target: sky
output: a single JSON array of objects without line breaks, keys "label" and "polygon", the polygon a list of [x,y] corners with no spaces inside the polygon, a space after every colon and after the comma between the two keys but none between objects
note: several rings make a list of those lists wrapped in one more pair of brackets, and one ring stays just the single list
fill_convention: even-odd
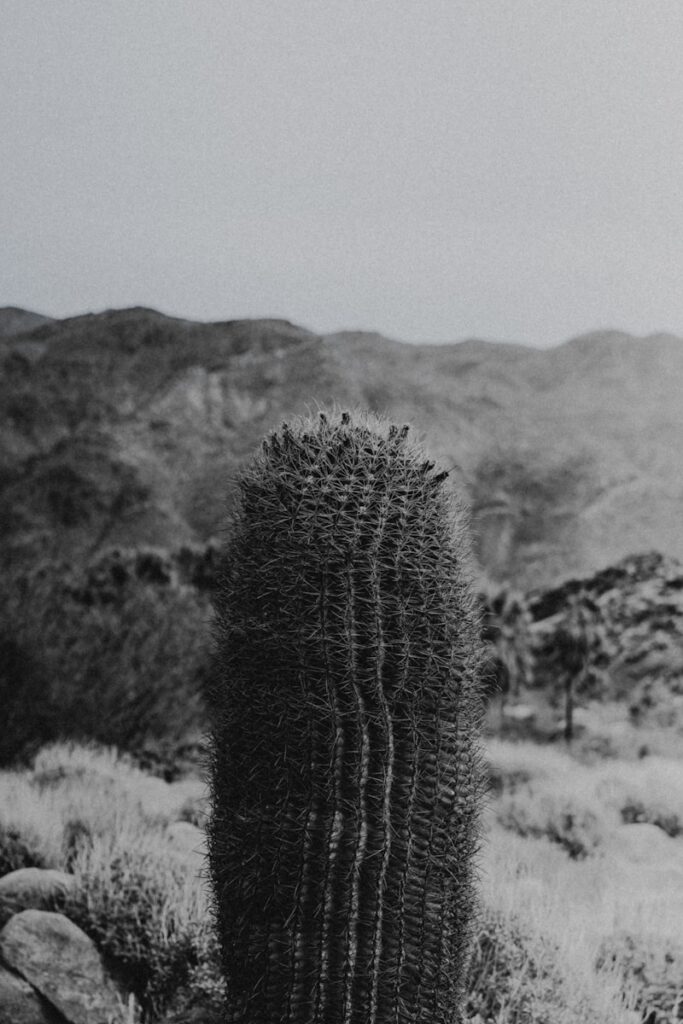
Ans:
[{"label": "sky", "polygon": [[683,4],[678,0],[103,0],[0,0],[0,302],[58,316],[140,304],[196,320],[281,316],[319,332],[364,328],[407,341],[445,342],[474,337],[546,346],[590,330],[616,328],[639,334],[683,329]]}]

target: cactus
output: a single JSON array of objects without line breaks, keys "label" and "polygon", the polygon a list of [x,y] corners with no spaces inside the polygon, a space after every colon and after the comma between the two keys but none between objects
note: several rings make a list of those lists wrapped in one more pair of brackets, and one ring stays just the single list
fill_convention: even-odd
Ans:
[{"label": "cactus", "polygon": [[212,813],[209,828],[209,862],[227,991],[229,1024],[452,1024],[458,1017],[476,904],[475,858],[482,777],[477,735],[481,711],[479,691],[481,648],[461,512],[444,486],[445,477],[406,436],[409,431],[366,417],[321,413],[317,421],[307,420],[272,434],[242,473],[231,539],[218,569],[214,598],[217,665],[210,688]]}]

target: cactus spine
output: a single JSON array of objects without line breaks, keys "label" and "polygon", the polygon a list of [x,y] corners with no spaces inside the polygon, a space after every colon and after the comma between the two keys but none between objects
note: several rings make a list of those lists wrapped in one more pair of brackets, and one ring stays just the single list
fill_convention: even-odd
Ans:
[{"label": "cactus spine", "polygon": [[473,870],[482,779],[477,743],[481,650],[460,514],[443,486],[444,477],[400,429],[346,413],[287,427],[269,437],[243,472],[233,534],[219,569],[215,594],[217,669],[210,689],[212,813],[209,829],[209,859],[227,987],[229,1024],[450,1024],[457,1020],[476,899]]}]

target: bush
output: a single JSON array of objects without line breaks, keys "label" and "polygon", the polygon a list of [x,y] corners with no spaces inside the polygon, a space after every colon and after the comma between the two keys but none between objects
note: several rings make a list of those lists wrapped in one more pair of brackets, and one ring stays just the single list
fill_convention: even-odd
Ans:
[{"label": "bush", "polygon": [[607,829],[601,807],[585,805],[589,802],[570,794],[555,794],[529,790],[502,799],[496,813],[497,820],[504,827],[512,830],[522,837],[546,838],[563,847],[572,858],[582,858],[594,852],[600,844]]},{"label": "bush", "polygon": [[0,875],[25,867],[56,868],[61,866],[63,827],[60,811],[56,809],[51,800],[41,798],[26,775],[13,772],[0,774]]},{"label": "bush", "polygon": [[117,588],[92,586],[85,577],[51,564],[11,581],[0,609],[5,621],[4,645],[12,656],[5,659],[4,678],[0,677],[0,696],[7,695],[12,727],[0,744],[0,764],[9,764],[34,752],[37,745],[53,739],[91,739],[132,752],[148,743],[162,740],[168,745],[179,744],[190,733],[202,731],[205,719],[202,690],[210,659],[207,609],[191,586],[157,586],[133,576]]},{"label": "bush", "polygon": [[79,883],[77,896],[67,902],[66,912],[97,944],[102,953],[125,979],[126,986],[134,992],[148,1018],[155,1019],[172,1000],[177,991],[188,986],[196,975],[206,940],[208,909],[201,905],[201,895],[185,860],[151,837],[147,839],[138,835],[133,843],[116,838],[94,843],[82,851],[74,860],[74,871]]},{"label": "bush", "polygon": [[0,706],[3,710],[4,723],[0,733],[0,765],[10,764],[34,752],[42,744],[51,738],[53,729],[49,704],[46,700],[48,684],[44,665],[34,652],[21,646],[13,636],[0,633]]},{"label": "bush", "polygon": [[655,948],[643,944],[642,940],[628,933],[621,933],[604,942],[598,956],[597,967],[613,966],[621,973],[623,985],[637,989],[636,1009],[640,1012],[643,1024],[672,1024],[683,1019],[683,947],[664,941],[658,942]]},{"label": "bush", "polygon": [[[170,849],[165,826],[188,814],[193,801],[202,800],[197,782],[176,786],[148,777],[111,749],[55,745],[40,751],[30,772],[0,772],[0,854],[8,871],[28,864],[72,870],[78,889],[65,909],[97,942],[145,1007],[146,1024],[223,1024],[223,988],[214,929],[203,880],[197,876],[196,861]],[[624,895],[625,903],[616,918],[608,863],[599,859],[569,860],[557,845],[523,839],[493,824],[482,849],[483,912],[474,933],[475,943],[467,977],[467,1013],[472,1024],[619,1024],[646,1019],[651,1024],[674,1024],[681,958],[675,946],[679,930],[676,912],[664,922],[645,885]],[[545,766],[546,784],[560,784],[571,760],[521,745],[491,744],[505,780],[523,769],[535,785]],[[675,791],[673,765],[652,764],[646,780]],[[648,765],[640,762],[631,766],[635,782]],[[659,1013],[649,1018],[631,1012],[637,998],[643,1013]],[[638,930],[643,919],[654,934]],[[672,938],[660,939],[667,927]]]},{"label": "bush", "polygon": [[554,1002],[557,1010],[557,994],[562,986],[562,977],[553,959],[553,950],[547,946],[543,951],[520,926],[501,913],[489,909],[484,911],[475,941],[467,979],[467,992],[466,1015],[472,1017],[478,1014],[483,1021],[504,1019],[507,1024],[540,1024],[548,1019],[546,1012]]},{"label": "bush", "polygon": [[581,858],[595,851],[606,833],[620,821],[617,811],[606,805],[596,792],[597,775],[566,754],[547,748],[537,748],[529,744],[514,744],[493,740],[488,747],[492,758],[491,775],[497,798],[493,806],[496,819],[502,826],[524,837],[547,838],[563,847],[574,858]]},{"label": "bush", "polygon": [[0,877],[11,872],[22,868],[31,867],[43,868],[47,866],[43,854],[25,837],[17,829],[0,822]]},{"label": "bush", "polygon": [[65,898],[64,912],[92,937],[126,987],[134,993],[151,1023],[179,993],[186,992],[185,1001],[217,1004],[220,993],[212,973],[213,921],[195,858],[173,848],[165,831],[187,801],[187,792],[147,776],[109,749],[54,745],[38,753],[32,772],[0,772],[0,870],[8,871],[25,866],[52,867],[70,871],[75,877],[74,891]]},{"label": "bush", "polygon": [[198,953],[196,965],[190,969],[187,984],[178,990],[163,1016],[163,1024],[225,1024],[225,984],[220,964],[220,954],[214,930],[210,929],[198,936]]}]

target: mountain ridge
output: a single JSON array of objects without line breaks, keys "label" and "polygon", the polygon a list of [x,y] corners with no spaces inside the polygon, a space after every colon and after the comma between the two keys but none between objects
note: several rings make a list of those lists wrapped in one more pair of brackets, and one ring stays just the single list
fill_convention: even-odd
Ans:
[{"label": "mountain ridge", "polygon": [[679,511],[683,497],[683,402],[683,340],[663,332],[639,338],[621,331],[592,331],[550,349],[469,339],[444,345],[416,345],[394,341],[374,332],[344,331],[321,335],[283,319],[228,320],[205,324],[137,307],[38,323],[1,339],[0,512],[8,526],[5,548],[11,560],[61,555],[81,561],[110,544],[173,544],[219,536],[237,465],[282,419],[331,404],[364,407],[413,425],[471,503],[476,555],[485,575],[525,586],[548,585],[573,574],[595,571],[636,551],[654,549],[683,558]]}]

